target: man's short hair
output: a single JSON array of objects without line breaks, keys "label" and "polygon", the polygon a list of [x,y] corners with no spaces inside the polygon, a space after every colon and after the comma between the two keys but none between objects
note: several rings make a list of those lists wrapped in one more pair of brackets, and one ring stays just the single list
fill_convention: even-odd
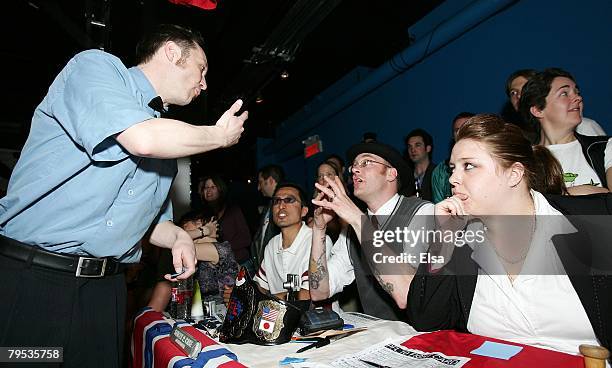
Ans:
[{"label": "man's short hair", "polygon": [[295,183],[288,182],[284,182],[277,185],[273,195],[273,198],[279,190],[283,188],[291,188],[295,189],[298,193],[299,194],[299,198],[302,207],[309,207],[309,203],[304,190],[303,190],[301,186]]},{"label": "man's short hair", "polygon": [[258,172],[262,177],[265,181],[266,180],[270,177],[271,177],[278,183],[276,184],[281,183],[284,179],[285,175],[284,171],[281,166],[273,164],[272,165],[268,165],[261,168]]},{"label": "man's short hair", "polygon": [[433,139],[431,135],[423,129],[419,128],[413,130],[405,137],[404,141],[407,145],[408,140],[412,137],[420,137],[422,138],[425,145],[425,146],[429,146],[432,148],[431,149],[428,155],[430,159],[431,159],[433,152],[434,145],[433,144]]},{"label": "man's short hair", "polygon": [[522,90],[521,97],[519,104],[519,111],[524,120],[530,123],[539,130],[540,125],[538,119],[532,115],[530,109],[534,106],[540,110],[543,110],[546,106],[546,98],[550,91],[553,80],[558,77],[565,77],[575,82],[574,77],[568,72],[559,68],[547,68],[541,72],[537,73],[526,83]]},{"label": "man's short hair", "polygon": [[204,41],[202,37],[198,32],[185,27],[169,24],[160,24],[144,36],[138,44],[136,48],[136,63],[141,64],[150,61],[159,48],[168,41],[174,41],[181,49],[181,58],[178,63],[182,62],[190,55],[190,50],[194,48],[198,45],[203,48]]},{"label": "man's short hair", "polygon": [[529,80],[538,73],[535,69],[521,69],[514,72],[507,78],[505,86],[505,92],[508,98],[510,95],[511,85],[514,80],[515,79],[519,77],[523,77],[528,80]]}]

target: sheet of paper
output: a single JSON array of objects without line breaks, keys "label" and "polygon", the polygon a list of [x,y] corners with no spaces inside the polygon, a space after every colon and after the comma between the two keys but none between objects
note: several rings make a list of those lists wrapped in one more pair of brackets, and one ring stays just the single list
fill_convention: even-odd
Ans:
[{"label": "sheet of paper", "polygon": [[355,312],[345,312],[340,314],[341,318],[343,319],[345,324],[353,325],[355,328],[364,327],[369,327],[374,323],[380,320],[379,318],[371,316],[366,314]]},{"label": "sheet of paper", "polygon": [[472,351],[471,350],[471,354],[479,355],[507,360],[511,358],[520,352],[523,348],[519,346],[512,345],[500,343],[489,341],[485,341],[480,347]]},{"label": "sheet of paper", "polygon": [[385,342],[368,348],[358,353],[344,356],[332,362],[331,365],[337,368],[400,368],[404,367],[419,368],[459,368],[466,364],[470,359],[465,357],[448,356],[442,353],[436,352],[427,353],[414,349],[410,349],[392,342]]}]

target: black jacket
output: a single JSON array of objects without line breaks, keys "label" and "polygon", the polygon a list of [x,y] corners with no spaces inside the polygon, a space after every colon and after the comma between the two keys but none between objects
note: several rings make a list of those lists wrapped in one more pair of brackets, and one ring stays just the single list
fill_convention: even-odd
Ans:
[{"label": "black jacket", "polygon": [[[250,251],[254,267],[254,273],[258,270],[262,262],[265,248],[269,241],[275,236],[280,233],[280,230],[273,221],[271,205],[270,203],[263,212],[260,218],[260,224],[255,235],[252,240],[250,247]],[[262,240],[262,237],[263,226],[267,219],[268,223]]]},{"label": "black jacket", "polygon": [[[467,325],[477,280],[477,265],[471,258],[471,247],[456,247],[451,261],[438,276],[429,274],[424,264],[419,268],[408,293],[407,320],[417,331],[430,331],[442,329],[452,329],[468,333]],[[605,275],[595,275],[592,266],[602,259],[609,261],[612,251],[612,237],[603,235],[601,226],[594,225],[573,216],[570,221],[580,232],[554,236],[552,240],[572,284],[586,312],[595,334],[602,346],[610,349],[612,341],[612,277],[609,272]],[[545,195],[551,205],[564,214],[601,215],[612,215],[612,194],[598,194],[594,195],[576,197]],[[448,273],[447,268],[454,271]]]},{"label": "black jacket", "polygon": [[584,155],[588,163],[594,170],[597,174],[603,187],[607,187],[605,164],[605,149],[609,136],[586,136],[576,133],[575,135],[581,146]]}]

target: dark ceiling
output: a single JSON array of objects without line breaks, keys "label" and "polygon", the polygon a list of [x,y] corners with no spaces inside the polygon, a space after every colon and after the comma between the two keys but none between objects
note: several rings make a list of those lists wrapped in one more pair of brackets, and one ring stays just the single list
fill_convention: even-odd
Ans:
[{"label": "dark ceiling", "polygon": [[[194,124],[212,124],[238,95],[248,102],[250,114],[244,137],[235,148],[198,158],[198,171],[218,171],[229,177],[247,177],[255,174],[254,144],[257,137],[273,137],[275,126],[357,65],[376,67],[410,43],[407,28],[437,6],[442,0],[265,0],[219,0],[216,10],[206,10],[173,4],[165,0],[18,0],[4,4],[2,24],[3,44],[1,54],[4,67],[4,83],[0,93],[6,112],[0,116],[0,148],[20,149],[26,138],[33,110],[43,97],[52,80],[71,56],[86,48],[101,46],[131,64],[135,44],[146,29],[157,23],[176,23],[199,29],[206,41],[205,50],[209,59],[208,90],[189,106],[173,110],[175,116]],[[282,80],[279,73],[285,69],[289,74],[289,79]],[[256,96],[262,96],[263,102],[255,103]],[[107,24],[103,28],[91,22]],[[263,48],[258,53],[253,47]],[[233,163],[229,170],[228,159]]]}]

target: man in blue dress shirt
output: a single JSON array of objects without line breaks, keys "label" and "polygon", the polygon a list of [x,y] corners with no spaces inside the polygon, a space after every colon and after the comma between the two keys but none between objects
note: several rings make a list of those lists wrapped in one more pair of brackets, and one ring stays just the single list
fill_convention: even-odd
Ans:
[{"label": "man in blue dress shirt", "polygon": [[139,240],[150,233],[150,243],[172,250],[174,269],[186,271],[177,279],[184,279],[194,273],[196,260],[194,245],[189,235],[172,223],[172,209],[168,193],[177,170],[175,159],[232,145],[238,142],[248,113],[235,116],[243,104],[239,100],[212,126],[195,126],[176,120],[161,118],[150,102],[156,100],[161,111],[171,105],[187,105],[206,88],[207,61],[200,35],[179,26],[161,25],[138,44],[137,51],[137,66],[127,69],[117,57],[98,50],[83,51],[72,58],[52,83],[47,94],[34,113],[30,133],[10,181],[7,195],[0,200],[0,270],[3,300],[0,304],[0,346],[35,346],[64,347],[64,366],[101,367],[119,367],[121,359],[126,290],[122,272],[123,264],[137,262],[141,253]]}]

